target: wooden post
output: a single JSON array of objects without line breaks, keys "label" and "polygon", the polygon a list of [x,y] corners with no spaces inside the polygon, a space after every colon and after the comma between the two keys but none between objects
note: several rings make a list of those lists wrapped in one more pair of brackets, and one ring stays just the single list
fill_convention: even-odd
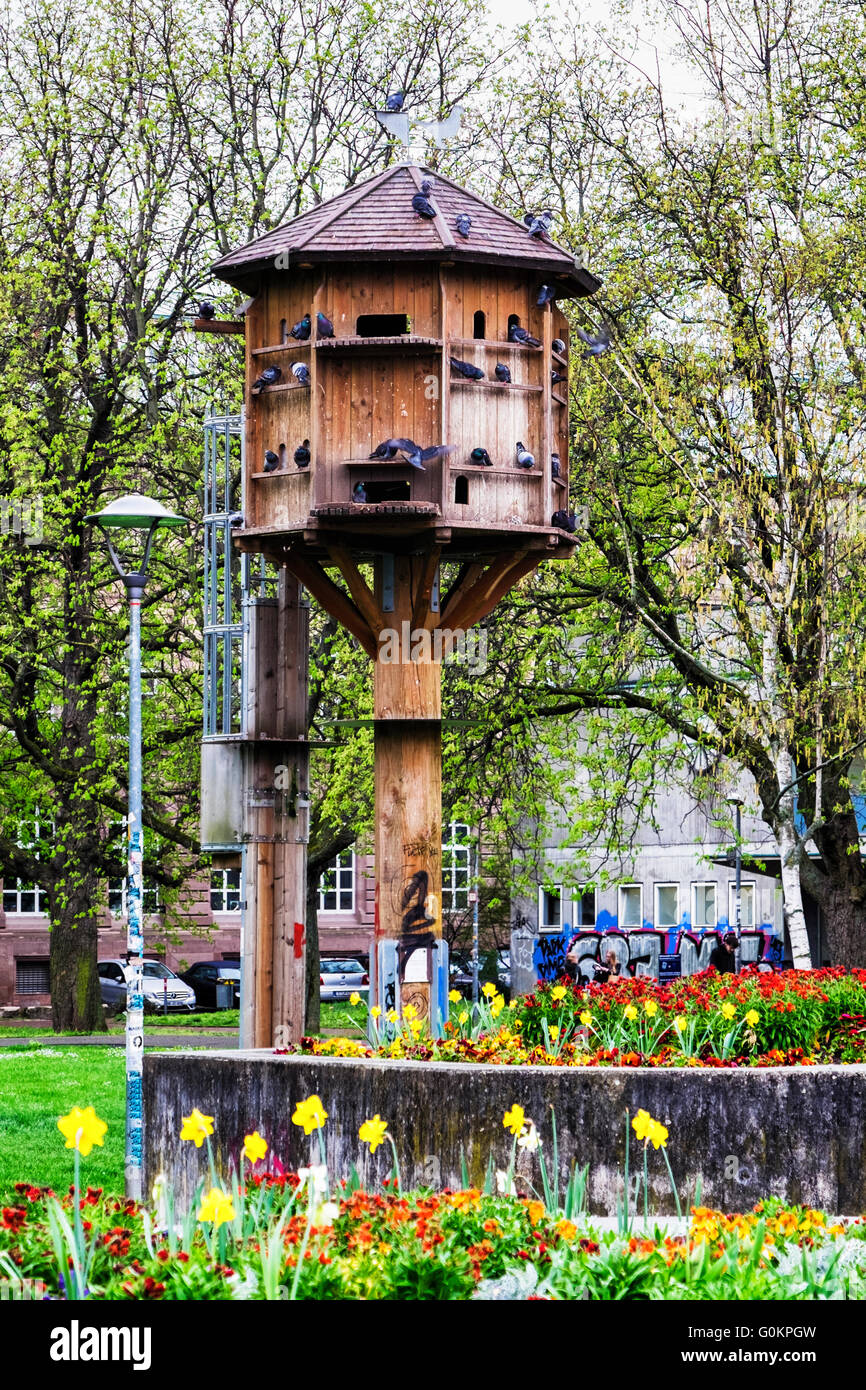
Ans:
[{"label": "wooden post", "polygon": [[376,833],[376,956],[382,941],[396,942],[396,979],[377,974],[378,1003],[386,1011],[414,1004],[419,1018],[436,1023],[431,1010],[445,1002],[434,998],[434,950],[441,937],[441,669],[428,628],[412,628],[420,593],[427,581],[424,557],[384,556],[376,561],[376,596],[386,626],[381,633],[374,677]]}]

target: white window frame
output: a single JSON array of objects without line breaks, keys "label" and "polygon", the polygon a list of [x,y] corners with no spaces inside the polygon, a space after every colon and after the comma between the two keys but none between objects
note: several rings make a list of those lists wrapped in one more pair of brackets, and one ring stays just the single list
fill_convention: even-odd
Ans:
[{"label": "white window frame", "polygon": [[472,845],[469,841],[471,827],[463,821],[452,820],[448,827],[448,839],[442,843],[442,912],[458,913],[467,910],[470,904],[470,892],[472,888]]},{"label": "white window frame", "polygon": [[[355,912],[355,853],[353,849],[343,851],[328,864],[320,876],[318,891],[318,913],[333,915]],[[335,906],[331,908],[325,907],[325,899],[328,893],[335,894]],[[350,895],[350,906],[341,906],[341,900],[344,894]],[[329,881],[333,874],[333,884]]]},{"label": "white window frame", "polygon": [[[663,882],[656,882],[654,886],[654,926],[659,929],[668,929],[678,927],[680,919],[680,886],[678,882],[667,881]],[[673,888],[676,896],[675,919],[672,923],[661,923],[659,907],[659,898],[660,890]]]},{"label": "white window frame", "polygon": [[[643,905],[643,884],[631,881],[619,884],[617,891],[617,925],[619,930],[634,930],[643,927],[644,918]],[[624,922],[624,912],[625,892],[630,889],[637,889],[638,893],[639,913],[639,920],[637,924]]]},{"label": "white window frame", "polygon": [[[560,935],[567,925],[565,914],[565,905],[562,884],[546,884],[538,886],[538,928],[539,934]],[[558,897],[559,907],[559,924],[553,924],[546,921],[546,900],[548,896]]]},{"label": "white window frame", "polygon": [[[692,926],[696,929],[714,930],[718,925],[719,903],[719,895],[718,886],[715,881],[708,880],[706,881],[693,881],[691,886]],[[712,888],[714,893],[714,916],[712,921],[698,921],[697,910],[698,890]]]},{"label": "white window frame", "polygon": [[[46,890],[35,883],[29,885],[19,878],[3,883],[3,907],[6,915],[48,916]],[[18,822],[18,846],[23,849],[32,849],[41,838],[54,838],[55,824],[53,820],[42,819],[37,811],[36,817],[30,820],[22,820]],[[35,906],[30,909],[21,906],[22,895],[33,893]],[[34,832],[31,839],[23,839],[26,828]]]},{"label": "white window frame", "polygon": [[[746,901],[750,900],[752,909],[751,920],[748,920],[744,911],[741,918],[741,925],[744,929],[753,930],[756,923],[756,904],[757,898],[755,881],[743,880],[741,884],[741,908],[745,908]],[[736,883],[733,879],[729,884],[729,909],[728,922],[732,929],[736,923]]]},{"label": "white window frame", "polygon": [[[595,883],[587,883],[578,887],[573,897],[573,919],[575,926],[588,928],[595,927],[598,914],[598,890]],[[585,922],[583,915],[583,899],[591,894],[593,901],[593,917],[592,922]]]},{"label": "white window frame", "polygon": [[[212,869],[210,877],[210,904],[212,912],[221,914],[239,912],[241,899],[241,872],[239,868],[229,869]],[[227,902],[230,895],[236,895],[238,900],[236,907],[227,906]],[[216,906],[213,899],[218,896],[222,899],[222,906]],[[230,882],[230,876],[236,876],[236,882]]]}]

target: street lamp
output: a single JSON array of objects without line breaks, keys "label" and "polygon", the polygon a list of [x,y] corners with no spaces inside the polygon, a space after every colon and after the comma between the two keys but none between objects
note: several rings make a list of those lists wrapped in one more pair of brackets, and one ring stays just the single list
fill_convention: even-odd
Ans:
[{"label": "street lamp", "polygon": [[[104,531],[112,564],[127,590],[130,612],[129,669],[129,759],[127,837],[127,956],[128,970],[125,1038],[126,1048],[126,1114],[125,1195],[139,1202],[143,1194],[142,1128],[143,1018],[143,884],[140,613],[152,541],[157,529],[188,526],[188,519],[170,512],[159,503],[139,494],[132,494],[113,501],[101,511],[84,518]],[[111,538],[116,529],[146,532],[143,557],[138,568],[127,572]]]},{"label": "street lamp", "polygon": [[741,847],[741,822],[742,800],[734,798],[728,798],[728,804],[734,807],[735,813],[735,928],[739,943],[741,929],[741,864],[742,860]]}]

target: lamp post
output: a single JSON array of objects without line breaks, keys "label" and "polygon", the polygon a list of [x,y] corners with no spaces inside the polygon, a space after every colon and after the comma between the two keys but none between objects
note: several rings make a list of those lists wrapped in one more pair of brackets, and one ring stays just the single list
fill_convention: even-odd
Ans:
[{"label": "lamp post", "polygon": [[[102,528],[112,563],[128,594],[130,615],[129,725],[127,847],[127,1001],[125,1034],[126,1056],[126,1109],[125,1188],[126,1196],[140,1201],[143,1193],[142,1128],[143,1018],[143,885],[140,613],[152,541],[157,529],[188,526],[187,519],[166,510],[160,503],[139,494],[130,494],[111,503],[101,511],[85,518]],[[142,562],[137,569],[127,571],[110,537],[116,529],[146,532]]]},{"label": "lamp post", "polygon": [[741,931],[741,820],[742,800],[729,797],[728,804],[734,807],[735,813],[735,926],[738,942]]}]

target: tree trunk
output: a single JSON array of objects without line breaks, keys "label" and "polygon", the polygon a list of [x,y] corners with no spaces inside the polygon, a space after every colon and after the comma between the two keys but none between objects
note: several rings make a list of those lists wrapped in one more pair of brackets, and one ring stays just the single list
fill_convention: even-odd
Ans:
[{"label": "tree trunk", "polygon": [[866,906],[861,902],[853,901],[849,892],[832,890],[824,893],[819,902],[825,929],[827,950],[830,963],[847,967],[866,966]]},{"label": "tree trunk", "polygon": [[96,882],[87,883],[80,881],[80,873],[76,873],[77,882],[72,886],[63,881],[52,886],[48,893],[51,916],[50,949],[50,980],[52,1007],[52,1028],[59,1033],[78,1031],[107,1031],[97,970],[97,922],[94,907]]},{"label": "tree trunk", "polygon": [[320,870],[317,863],[312,872],[307,872],[306,911],[306,1034],[311,1035],[319,1034],[321,1023],[320,996],[320,954],[318,924],[318,893]]}]

